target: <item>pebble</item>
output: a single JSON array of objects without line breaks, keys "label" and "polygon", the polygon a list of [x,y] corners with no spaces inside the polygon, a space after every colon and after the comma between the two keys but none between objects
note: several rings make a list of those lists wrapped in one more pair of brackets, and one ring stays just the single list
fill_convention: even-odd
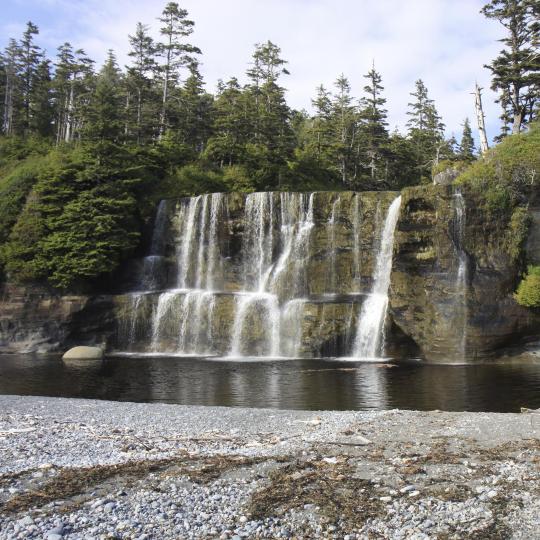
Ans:
[{"label": "pebble", "polygon": [[[361,467],[362,478],[370,479],[361,495],[383,503],[381,513],[351,531],[341,520],[330,523],[322,519],[325,510],[307,501],[291,512],[258,520],[246,513],[251,494],[266,484],[268,473],[266,462],[251,469],[227,471],[220,479],[206,483],[197,483],[179,475],[169,476],[156,472],[126,486],[121,479],[111,479],[89,492],[90,500],[73,509],[69,507],[72,500],[54,501],[31,515],[0,516],[0,540],[31,539],[52,540],[102,540],[113,537],[146,540],[200,539],[243,540],[253,538],[301,538],[351,540],[374,537],[408,540],[425,540],[451,534],[463,538],[473,530],[479,538],[493,523],[492,499],[513,479],[507,494],[515,509],[504,518],[511,534],[520,538],[535,538],[540,501],[531,495],[531,485],[539,480],[537,471],[525,461],[488,461],[490,471],[469,481],[473,491],[467,500],[453,501],[431,495],[436,484],[429,485],[430,479],[460,477],[468,474],[462,464],[430,464],[425,474],[412,485],[404,485],[400,476],[392,475],[382,461],[372,460],[366,472],[362,460],[350,453],[347,464]],[[33,415],[40,444],[45,444],[55,468],[120,463],[128,460],[161,459],[185,451],[194,456],[230,454],[258,457],[286,456],[308,462],[325,459],[314,451],[309,441],[338,441],[345,427],[369,420],[374,444],[378,444],[376,429],[386,437],[390,429],[401,430],[403,425],[422,426],[422,418],[411,412],[398,411],[342,413],[320,413],[315,436],[310,421],[314,413],[185,407],[30,398],[31,407],[25,405],[26,399],[0,396],[0,431],[5,428],[4,416],[9,415],[11,428],[26,419],[23,414]],[[54,473],[52,464],[41,464],[43,456],[33,445],[34,433],[29,433],[16,443],[11,437],[0,441],[0,474],[37,469],[48,479]],[[44,481],[32,471],[27,477],[8,484],[0,495],[1,502]],[[461,437],[468,423],[491,416],[463,415],[458,428],[451,427],[452,436]],[[424,455],[420,436],[409,441],[414,447],[406,452]],[[421,413],[432,422],[445,422],[446,413]],[[329,464],[339,473],[342,452],[338,458],[328,456]],[[279,434],[280,442],[267,443],[267,433]],[[390,441],[388,450],[401,457],[400,447]],[[447,434],[448,425],[428,427]],[[78,420],[93,428],[78,429]],[[134,449],[126,454],[122,450],[130,443]],[[272,470],[283,465],[269,461]],[[210,442],[192,442],[196,437]],[[235,440],[229,441],[232,427]]]}]

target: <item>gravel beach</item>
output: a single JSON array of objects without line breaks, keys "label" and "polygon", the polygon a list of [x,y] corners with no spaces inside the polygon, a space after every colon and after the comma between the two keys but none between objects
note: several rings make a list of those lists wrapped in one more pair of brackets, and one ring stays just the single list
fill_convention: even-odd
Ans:
[{"label": "gravel beach", "polygon": [[0,395],[0,539],[27,538],[64,539],[239,539],[243,538],[436,539],[540,539],[540,410],[516,414],[423,412],[396,410],[373,412],[319,412],[184,406]]}]

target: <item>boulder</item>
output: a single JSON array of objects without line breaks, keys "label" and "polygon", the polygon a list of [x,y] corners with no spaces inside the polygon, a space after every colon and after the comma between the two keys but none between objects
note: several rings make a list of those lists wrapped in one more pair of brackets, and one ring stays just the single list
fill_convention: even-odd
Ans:
[{"label": "boulder", "polygon": [[68,350],[63,356],[63,360],[101,360],[103,357],[103,349],[99,347],[80,346],[76,346]]}]

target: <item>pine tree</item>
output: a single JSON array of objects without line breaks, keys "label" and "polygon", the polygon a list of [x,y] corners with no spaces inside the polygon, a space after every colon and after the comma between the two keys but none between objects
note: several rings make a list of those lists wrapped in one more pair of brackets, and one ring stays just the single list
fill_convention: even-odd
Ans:
[{"label": "pine tree", "polygon": [[31,92],[32,114],[29,125],[30,131],[43,137],[49,137],[53,135],[53,125],[54,111],[52,99],[52,88],[51,65],[50,60],[44,59],[38,64],[35,74],[33,87]]},{"label": "pine tree", "polygon": [[16,128],[21,100],[21,83],[19,75],[21,70],[20,61],[20,47],[14,39],[10,39],[3,56],[3,65],[5,77],[3,111],[2,130],[5,135],[12,135],[16,132]]},{"label": "pine tree", "polygon": [[498,20],[505,28],[507,32],[506,37],[500,40],[505,47],[493,61],[487,67],[492,73],[492,89],[499,92],[499,99],[503,112],[501,118],[503,122],[503,136],[509,131],[507,127],[510,123],[512,133],[519,133],[524,125],[528,124],[534,117],[540,98],[540,56],[538,52],[538,45],[540,33],[540,25],[539,21],[540,11],[538,0],[492,0],[480,11],[488,18]]},{"label": "pine tree", "polygon": [[84,141],[88,143],[92,150],[93,155],[97,156],[99,162],[115,150],[115,146],[122,141],[124,124],[122,104],[123,100],[122,89],[122,76],[118,67],[114,53],[109,51],[106,61],[97,76],[95,88],[90,101],[85,111],[85,122],[82,133]]},{"label": "pine tree", "polygon": [[253,143],[246,145],[247,161],[251,162],[251,167],[257,170],[260,177],[258,181],[261,188],[274,187],[277,179],[277,187],[281,185],[283,174],[287,166],[287,160],[292,157],[295,145],[294,136],[291,126],[291,112],[285,100],[285,89],[278,84],[280,75],[289,73],[284,66],[287,62],[281,58],[281,51],[278,46],[269,41],[257,45],[253,55],[253,63],[247,74],[251,81],[246,90],[246,99],[247,111]]},{"label": "pine tree", "polygon": [[153,108],[152,77],[157,67],[156,58],[157,48],[152,38],[148,34],[148,27],[139,22],[136,27],[135,35],[129,36],[131,49],[128,55],[133,59],[133,63],[128,69],[127,81],[128,91],[135,93],[134,118],[130,117],[131,112],[128,107],[127,131],[126,135],[130,135],[132,125],[134,124],[134,138],[138,145],[152,138],[152,131],[153,119],[158,110]]},{"label": "pine tree", "polygon": [[312,104],[315,110],[315,115],[311,122],[310,137],[308,144],[311,148],[316,160],[323,168],[330,167],[332,139],[332,105],[330,92],[321,84],[317,89],[317,96],[312,100]]},{"label": "pine tree", "polygon": [[447,144],[444,138],[444,125],[437,111],[433,100],[428,97],[428,91],[422,80],[418,80],[415,84],[415,92],[410,93],[415,100],[408,105],[410,109],[407,113],[409,119],[407,123],[408,129],[408,135],[414,145],[416,153],[416,165],[422,178],[429,178],[431,175],[431,169],[433,165],[437,164],[441,157],[441,155],[447,148]]},{"label": "pine tree", "polygon": [[182,40],[193,33],[194,22],[187,19],[188,13],[185,9],[181,9],[176,2],[169,2],[164,9],[159,20],[163,25],[160,30],[165,42],[158,44],[158,52],[164,59],[164,63],[160,68],[162,80],[162,101],[159,132],[161,137],[168,126],[169,102],[172,88],[178,83],[180,69],[194,62],[194,55],[201,54],[200,49]]},{"label": "pine tree", "polygon": [[459,146],[459,150],[458,154],[460,159],[466,161],[473,161],[475,158],[475,143],[472,134],[472,132],[468,118],[466,118],[463,124],[463,130],[461,140]]},{"label": "pine tree", "polygon": [[65,43],[58,48],[57,60],[55,66],[55,75],[52,83],[56,130],[56,144],[63,142],[69,143],[79,136],[84,122],[84,108],[88,102],[94,81],[93,66],[94,62],[86,56],[84,50],[80,49],[74,51],[70,43]]},{"label": "pine tree", "polygon": [[26,29],[20,42],[18,50],[20,57],[19,61],[21,72],[21,96],[23,109],[21,131],[25,136],[29,132],[32,114],[32,95],[38,68],[43,58],[43,53],[39,47],[34,43],[34,36],[39,34],[38,27],[31,22],[28,22]]},{"label": "pine tree", "polygon": [[357,162],[355,159],[354,151],[357,140],[358,119],[357,110],[353,104],[353,100],[350,91],[350,84],[347,78],[343,74],[335,81],[336,92],[333,97],[332,102],[332,114],[333,136],[332,152],[334,156],[335,167],[339,171],[339,175],[343,186],[351,187],[356,179],[357,173]]},{"label": "pine tree", "polygon": [[205,151],[205,155],[220,167],[238,164],[243,161],[245,146],[248,140],[248,121],[246,117],[247,104],[246,97],[236,78],[232,78],[225,84],[220,82],[216,99],[214,103],[214,117],[212,129],[212,135],[208,141]]},{"label": "pine tree", "polygon": [[213,117],[213,97],[204,90],[204,82],[196,64],[190,65],[190,75],[180,92],[179,121],[180,138],[185,145],[191,148],[196,155],[202,153],[211,134]]},{"label": "pine tree", "polygon": [[380,181],[385,179],[384,171],[379,170],[385,168],[385,148],[388,142],[387,119],[387,111],[384,107],[386,103],[386,99],[382,97],[382,78],[373,65],[372,69],[364,76],[369,82],[364,88],[365,95],[360,102],[360,117],[361,121],[358,148],[359,146],[359,157],[361,164],[369,169],[369,174],[372,188],[375,181]]}]

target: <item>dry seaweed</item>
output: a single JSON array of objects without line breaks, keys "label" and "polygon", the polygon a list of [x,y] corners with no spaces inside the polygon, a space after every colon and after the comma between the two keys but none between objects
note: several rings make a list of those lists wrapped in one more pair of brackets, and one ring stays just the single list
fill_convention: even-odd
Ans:
[{"label": "dry seaweed", "polygon": [[155,460],[140,460],[111,465],[99,465],[91,467],[64,468],[59,470],[57,475],[43,484],[37,489],[16,495],[0,506],[0,510],[4,513],[12,513],[25,511],[34,506],[40,507],[55,501],[67,499],[81,495],[87,491],[114,478],[121,477],[125,485],[146,477],[150,474],[162,471],[169,476],[187,476],[195,483],[208,483],[217,478],[226,471],[234,468],[253,465],[268,458],[248,458],[241,456],[221,455],[209,456],[204,458],[183,454],[179,456]]},{"label": "dry seaweed", "polygon": [[294,509],[300,509],[309,504],[314,505],[319,513],[323,515],[329,522],[334,522],[337,526],[348,529],[361,527],[366,520],[381,515],[385,508],[376,495],[371,482],[354,476],[354,469],[346,463],[333,464],[322,461],[309,461],[305,462],[295,461],[271,473],[267,485],[253,494],[248,507],[250,514],[257,519],[262,519]]}]

